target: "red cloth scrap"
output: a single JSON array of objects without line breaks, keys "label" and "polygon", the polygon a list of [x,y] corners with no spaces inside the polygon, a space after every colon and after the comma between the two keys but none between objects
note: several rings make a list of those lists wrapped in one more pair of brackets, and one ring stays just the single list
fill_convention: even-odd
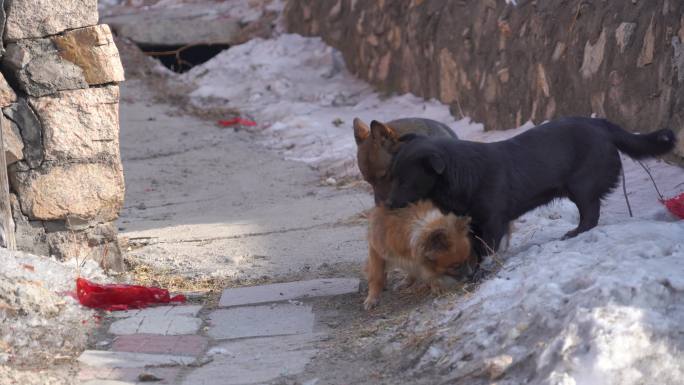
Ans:
[{"label": "red cloth scrap", "polygon": [[258,124],[257,123],[251,120],[239,117],[235,117],[235,118],[224,120],[220,120],[217,122],[220,126],[227,127],[235,125],[251,126],[255,126]]},{"label": "red cloth scrap", "polygon": [[174,302],[182,303],[186,301],[185,296],[181,295],[170,297],[168,290],[155,287],[148,287],[137,285],[115,284],[97,284],[89,281],[83,278],[77,278],[76,285],[77,297],[80,303],[86,307],[95,308],[113,311],[120,310],[124,310],[147,307],[152,304],[158,304]]},{"label": "red cloth scrap", "polygon": [[684,193],[683,193],[675,197],[669,199],[665,199],[661,201],[666,207],[669,211],[679,218],[684,220]]}]

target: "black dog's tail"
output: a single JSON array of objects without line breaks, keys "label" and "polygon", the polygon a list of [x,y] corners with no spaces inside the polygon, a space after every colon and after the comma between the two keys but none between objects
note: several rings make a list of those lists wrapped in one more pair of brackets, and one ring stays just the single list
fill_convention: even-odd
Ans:
[{"label": "black dog's tail", "polygon": [[626,131],[620,127],[606,120],[603,120],[604,126],[609,133],[613,142],[617,147],[621,151],[635,159],[641,159],[665,154],[673,149],[676,143],[676,139],[673,131],[669,129],[661,129],[648,134],[634,134]]}]

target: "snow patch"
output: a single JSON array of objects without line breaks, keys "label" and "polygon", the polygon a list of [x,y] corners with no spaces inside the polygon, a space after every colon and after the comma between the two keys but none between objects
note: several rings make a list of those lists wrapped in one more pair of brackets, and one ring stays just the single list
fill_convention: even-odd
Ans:
[{"label": "snow patch", "polygon": [[341,54],[318,38],[307,38],[293,34],[285,34],[269,40],[255,39],[225,51],[206,63],[194,68],[181,77],[197,88],[191,94],[191,103],[200,108],[233,107],[254,118],[264,130],[263,142],[269,147],[279,150],[289,159],[306,162],[326,173],[341,176],[358,175],[355,163],[356,146],[352,134],[352,119],[358,116],[367,122],[373,119],[385,121],[410,116],[430,118],[444,122],[464,133],[481,131],[481,125],[470,123],[469,118],[457,121],[450,115],[448,107],[434,100],[424,100],[410,94],[386,97],[380,95],[368,84],[356,78],[347,71]]},{"label": "snow patch", "polygon": [[[54,259],[0,249],[0,364],[8,362],[22,364],[46,364],[62,356],[68,356],[78,353],[85,348],[88,333],[95,325],[92,311],[82,308],[75,299],[65,293],[75,292],[76,266],[74,261],[62,263]],[[94,279],[105,279],[104,274],[95,261],[89,260],[79,269],[82,275]]]}]

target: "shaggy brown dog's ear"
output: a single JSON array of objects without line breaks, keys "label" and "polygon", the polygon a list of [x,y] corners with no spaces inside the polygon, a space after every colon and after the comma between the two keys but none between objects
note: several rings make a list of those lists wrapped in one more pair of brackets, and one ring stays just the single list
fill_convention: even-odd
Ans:
[{"label": "shaggy brown dog's ear", "polygon": [[471,218],[466,216],[460,217],[451,213],[448,215],[448,219],[457,231],[468,232],[470,229]]},{"label": "shaggy brown dog's ear", "polygon": [[353,123],[353,127],[355,140],[357,145],[361,143],[368,138],[370,132],[370,128],[362,121],[358,118],[354,118]]},{"label": "shaggy brown dog's ear", "polygon": [[431,252],[437,252],[447,250],[449,247],[449,241],[447,233],[442,229],[432,231],[425,239],[424,249],[427,253],[426,252],[426,257],[430,260],[435,261],[435,255]]}]

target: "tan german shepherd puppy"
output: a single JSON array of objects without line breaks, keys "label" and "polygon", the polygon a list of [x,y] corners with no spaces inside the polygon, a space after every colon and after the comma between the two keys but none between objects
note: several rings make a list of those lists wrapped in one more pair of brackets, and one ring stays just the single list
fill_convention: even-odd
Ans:
[{"label": "tan german shepherd puppy", "polygon": [[421,118],[409,118],[399,119],[384,123],[372,121],[370,127],[356,117],[353,122],[354,135],[357,146],[357,159],[359,169],[363,177],[373,188],[376,206],[388,199],[390,187],[389,169],[392,161],[392,157],[398,150],[401,144],[398,139],[403,135],[410,134],[425,136],[438,136],[456,138],[456,134],[447,126],[434,120]]}]

